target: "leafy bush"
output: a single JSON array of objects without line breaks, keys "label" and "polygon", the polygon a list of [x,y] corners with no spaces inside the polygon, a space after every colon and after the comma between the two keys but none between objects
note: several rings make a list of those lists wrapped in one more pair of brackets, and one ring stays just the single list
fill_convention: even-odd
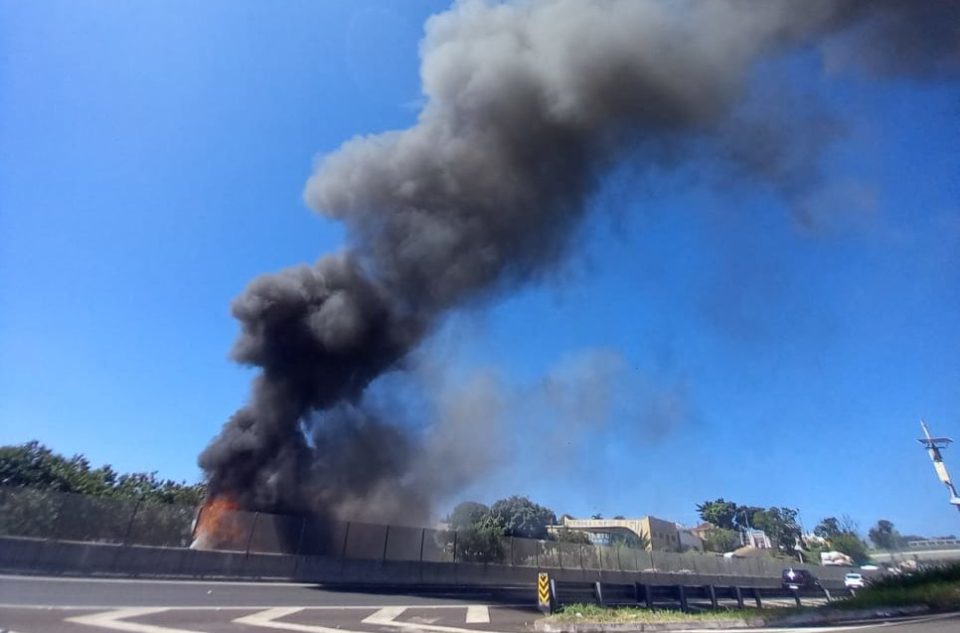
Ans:
[{"label": "leafy bush", "polygon": [[925,569],[915,573],[884,577],[874,582],[851,599],[840,603],[844,608],[859,608],[918,605],[925,605],[938,610],[960,609],[960,564],[954,563]]}]

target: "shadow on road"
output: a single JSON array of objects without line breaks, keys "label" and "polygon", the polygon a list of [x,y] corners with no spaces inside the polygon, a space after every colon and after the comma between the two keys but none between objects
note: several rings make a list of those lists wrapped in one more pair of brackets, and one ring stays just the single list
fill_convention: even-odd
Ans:
[{"label": "shadow on road", "polygon": [[457,603],[470,604],[507,605],[518,608],[528,608],[532,611],[537,611],[534,588],[525,586],[503,587],[412,586],[383,584],[317,584],[309,588],[320,591],[356,594],[402,596],[447,600]]}]

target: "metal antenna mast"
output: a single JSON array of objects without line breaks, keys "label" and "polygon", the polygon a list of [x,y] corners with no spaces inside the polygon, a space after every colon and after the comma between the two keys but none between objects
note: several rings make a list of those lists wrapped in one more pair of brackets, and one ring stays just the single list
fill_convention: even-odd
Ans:
[{"label": "metal antenna mast", "polygon": [[948,488],[950,495],[950,502],[960,510],[960,498],[954,485],[951,480],[945,465],[940,451],[948,446],[954,440],[944,437],[932,437],[924,420],[922,418],[920,422],[924,434],[924,438],[917,440],[925,446],[934,466],[937,475],[941,482]]}]

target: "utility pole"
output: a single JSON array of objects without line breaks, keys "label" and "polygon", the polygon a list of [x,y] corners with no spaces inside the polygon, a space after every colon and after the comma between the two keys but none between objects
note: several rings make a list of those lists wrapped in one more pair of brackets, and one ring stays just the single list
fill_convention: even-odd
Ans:
[{"label": "utility pole", "polygon": [[941,450],[947,447],[954,440],[944,437],[932,437],[924,420],[922,418],[920,422],[925,437],[918,440],[926,449],[933,463],[934,469],[940,481],[947,487],[950,494],[950,502],[960,511],[960,498],[943,461]]}]

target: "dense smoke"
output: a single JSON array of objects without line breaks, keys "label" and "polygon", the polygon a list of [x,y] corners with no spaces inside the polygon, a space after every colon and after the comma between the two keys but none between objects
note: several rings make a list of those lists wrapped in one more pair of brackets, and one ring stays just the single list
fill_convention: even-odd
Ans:
[{"label": "dense smoke", "polygon": [[395,506],[429,508],[436,481],[418,476],[411,458],[431,443],[414,440],[364,405],[363,393],[372,380],[399,365],[451,307],[473,303],[550,273],[570,251],[590,195],[607,168],[626,155],[644,164],[665,168],[686,162],[690,147],[711,148],[713,158],[736,163],[737,171],[778,188],[816,160],[816,143],[799,158],[787,121],[743,119],[751,72],[759,62],[798,51],[819,51],[828,71],[863,71],[872,76],[948,76],[960,70],[960,3],[949,1],[822,0],[744,1],[545,0],[513,3],[462,2],[428,21],[421,51],[425,105],[416,124],[407,130],[354,138],[320,161],[306,187],[305,200],[320,213],[343,222],[350,236],[345,252],[254,280],[231,307],[243,330],[232,352],[236,361],[261,368],[248,404],[234,414],[200,458],[214,494],[228,492],[249,508],[284,510],[309,508],[341,516],[388,518]]}]

